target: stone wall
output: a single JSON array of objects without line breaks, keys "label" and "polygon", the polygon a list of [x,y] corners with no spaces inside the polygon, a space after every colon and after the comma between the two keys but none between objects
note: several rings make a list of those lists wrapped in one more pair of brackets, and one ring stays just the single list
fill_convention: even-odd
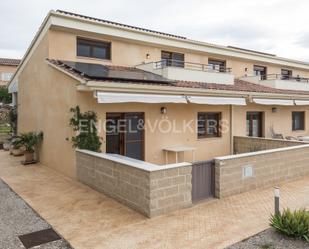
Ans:
[{"label": "stone wall", "polygon": [[238,154],[252,152],[266,150],[299,145],[306,144],[308,144],[306,142],[289,140],[278,139],[264,138],[250,137],[246,137],[234,136],[233,142],[234,150],[234,154]]},{"label": "stone wall", "polygon": [[77,177],[79,181],[109,196],[149,217],[152,217],[192,205],[191,196],[191,172],[192,168],[191,164],[186,163],[182,163],[175,165],[160,166],[120,156],[113,156],[100,153],[78,150],[76,154]]},{"label": "stone wall", "polygon": [[[309,143],[296,146],[276,149],[242,154],[215,158],[215,180],[216,178],[215,193],[216,197],[220,198],[259,188],[273,186],[281,182],[298,178],[309,174]],[[244,171],[249,172],[251,171],[252,168],[252,176],[245,176]]]}]

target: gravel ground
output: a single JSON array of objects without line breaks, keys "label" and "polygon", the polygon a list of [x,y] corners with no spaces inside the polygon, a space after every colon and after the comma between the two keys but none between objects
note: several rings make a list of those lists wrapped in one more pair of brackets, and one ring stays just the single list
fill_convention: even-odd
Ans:
[{"label": "gravel ground", "polygon": [[278,233],[273,229],[271,228],[264,231],[245,240],[228,247],[225,249],[308,249],[309,247],[309,243],[306,242],[302,240],[297,239],[289,238]]},{"label": "gravel ground", "polygon": [[[25,248],[18,238],[18,236],[50,228],[52,227],[44,220],[29,206],[14,192],[9,188],[7,184],[0,179],[0,248],[7,249],[23,249]],[[73,249],[64,239],[60,239],[62,240],[55,241],[40,245],[35,247],[37,249]]]}]

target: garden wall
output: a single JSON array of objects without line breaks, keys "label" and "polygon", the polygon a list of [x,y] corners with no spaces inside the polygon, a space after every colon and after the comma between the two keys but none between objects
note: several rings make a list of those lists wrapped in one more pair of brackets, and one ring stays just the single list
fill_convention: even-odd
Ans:
[{"label": "garden wall", "polygon": [[191,180],[191,173],[192,167],[190,163],[183,163],[161,166],[152,164],[118,155],[112,155],[92,152],[84,150],[77,150],[76,155],[77,176],[78,180],[91,187],[109,196],[149,217],[152,217],[192,205],[191,191],[192,187]]},{"label": "garden wall", "polygon": [[278,139],[266,138],[252,137],[234,136],[233,142],[234,150],[234,154],[238,154],[252,152],[266,150],[299,145],[306,144],[308,144],[306,142],[289,140]]},{"label": "garden wall", "polygon": [[216,197],[220,198],[240,193],[258,188],[273,186],[281,182],[289,180],[293,180],[309,174],[309,143],[295,146],[269,150],[241,154],[215,158],[215,193]]}]

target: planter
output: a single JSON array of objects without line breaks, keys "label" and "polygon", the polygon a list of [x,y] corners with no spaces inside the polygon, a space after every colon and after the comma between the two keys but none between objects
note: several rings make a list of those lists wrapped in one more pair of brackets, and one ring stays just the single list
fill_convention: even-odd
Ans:
[{"label": "planter", "polygon": [[9,142],[5,142],[4,144],[3,142],[3,148],[5,151],[9,151],[10,149],[10,143]]},{"label": "planter", "polygon": [[24,153],[25,157],[25,163],[35,162],[34,161],[34,152],[25,151]]},{"label": "planter", "polygon": [[22,156],[24,153],[22,149],[21,148],[17,149],[11,148],[11,153],[15,156]]}]

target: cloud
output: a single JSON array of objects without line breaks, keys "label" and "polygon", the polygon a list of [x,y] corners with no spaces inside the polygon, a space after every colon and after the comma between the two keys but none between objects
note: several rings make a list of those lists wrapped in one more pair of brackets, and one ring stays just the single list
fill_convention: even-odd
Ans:
[{"label": "cloud", "polygon": [[93,0],[89,1],[79,0],[26,0],[11,0],[0,2],[1,13],[0,18],[1,27],[0,56],[9,55],[21,57],[29,45],[44,18],[50,9],[61,9],[101,18],[185,36],[194,39],[216,44],[229,45],[267,52],[287,57],[294,58],[308,59],[309,34],[307,29],[309,2],[305,0],[294,1],[290,0],[262,0],[258,1],[236,0],[231,1],[221,0],[169,0],[146,1],[134,0],[129,1],[123,0]]},{"label": "cloud", "polygon": [[295,44],[305,48],[308,48],[309,50],[309,32],[307,32],[303,34],[299,36],[299,37],[295,42]]}]

